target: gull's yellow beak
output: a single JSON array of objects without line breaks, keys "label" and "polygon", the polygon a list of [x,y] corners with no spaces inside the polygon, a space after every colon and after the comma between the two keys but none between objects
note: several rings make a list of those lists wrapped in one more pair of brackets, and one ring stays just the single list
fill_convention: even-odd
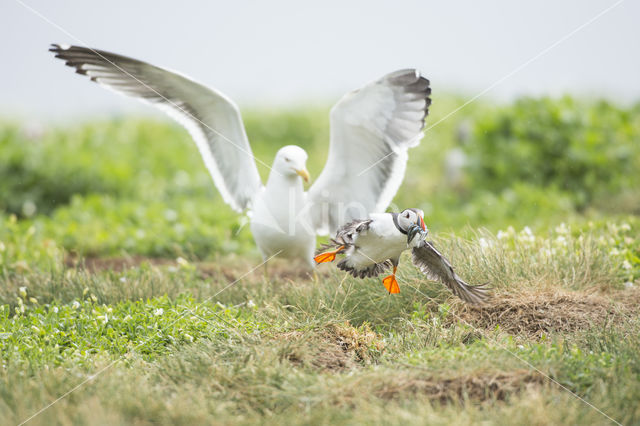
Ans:
[{"label": "gull's yellow beak", "polygon": [[302,177],[304,181],[308,183],[310,179],[310,177],[309,172],[305,169],[296,169],[295,171],[298,175]]}]

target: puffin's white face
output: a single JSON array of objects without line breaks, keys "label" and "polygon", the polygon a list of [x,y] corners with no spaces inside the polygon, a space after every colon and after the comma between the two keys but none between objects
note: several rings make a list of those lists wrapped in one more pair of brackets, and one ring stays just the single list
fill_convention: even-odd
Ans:
[{"label": "puffin's white face", "polygon": [[307,153],[302,148],[292,145],[281,148],[277,153],[274,161],[273,168],[274,170],[284,176],[290,177],[294,177],[297,175],[301,177],[307,182],[309,181],[310,177],[306,167]]},{"label": "puffin's white face", "polygon": [[417,225],[422,231],[426,231],[426,227],[423,219],[424,215],[423,211],[418,209],[411,208],[403,211],[399,214],[397,219],[399,227],[405,231],[409,231],[412,226]]}]

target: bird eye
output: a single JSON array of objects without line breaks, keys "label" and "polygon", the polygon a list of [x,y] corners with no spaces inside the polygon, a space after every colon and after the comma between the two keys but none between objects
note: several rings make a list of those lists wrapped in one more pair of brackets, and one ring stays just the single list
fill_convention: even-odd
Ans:
[{"label": "bird eye", "polygon": [[406,217],[404,218],[409,218],[410,217],[410,213],[408,211],[404,216]]}]

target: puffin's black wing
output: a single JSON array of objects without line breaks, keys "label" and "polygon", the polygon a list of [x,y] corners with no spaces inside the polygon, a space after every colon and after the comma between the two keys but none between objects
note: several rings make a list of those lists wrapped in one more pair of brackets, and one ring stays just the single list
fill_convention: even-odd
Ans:
[{"label": "puffin's black wing", "polygon": [[[372,221],[371,219],[366,219],[364,220],[355,220],[346,224],[337,230],[336,236],[329,241],[329,243],[323,245],[317,249],[314,259],[317,264],[334,261],[338,253],[342,253],[353,246],[355,237],[361,232],[369,229],[369,226]],[[331,249],[333,251],[327,251]]]},{"label": "puffin's black wing", "polygon": [[483,304],[489,297],[489,292],[490,288],[485,284],[476,286],[472,286],[466,283],[455,273],[451,264],[429,241],[425,241],[418,247],[412,249],[412,258],[413,262],[425,275],[431,279],[440,281],[446,285],[454,294],[466,302],[472,304]]},{"label": "puffin's black wing", "polygon": [[354,220],[346,224],[337,230],[336,234],[335,241],[342,245],[349,245],[353,244],[355,236],[361,232],[369,229],[369,227],[372,221],[371,219],[367,219],[363,220]]}]

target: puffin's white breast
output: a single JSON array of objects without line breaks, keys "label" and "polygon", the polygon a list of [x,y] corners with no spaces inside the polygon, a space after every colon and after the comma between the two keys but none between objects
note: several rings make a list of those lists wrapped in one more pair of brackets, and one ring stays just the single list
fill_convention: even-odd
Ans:
[{"label": "puffin's white breast", "polygon": [[371,214],[370,216],[373,221],[370,225],[368,230],[359,234],[355,240],[355,244],[356,248],[353,253],[351,263],[362,267],[392,259],[399,257],[402,252],[407,249],[407,236],[402,233],[398,230],[393,222],[392,214],[387,213],[381,214]]}]

